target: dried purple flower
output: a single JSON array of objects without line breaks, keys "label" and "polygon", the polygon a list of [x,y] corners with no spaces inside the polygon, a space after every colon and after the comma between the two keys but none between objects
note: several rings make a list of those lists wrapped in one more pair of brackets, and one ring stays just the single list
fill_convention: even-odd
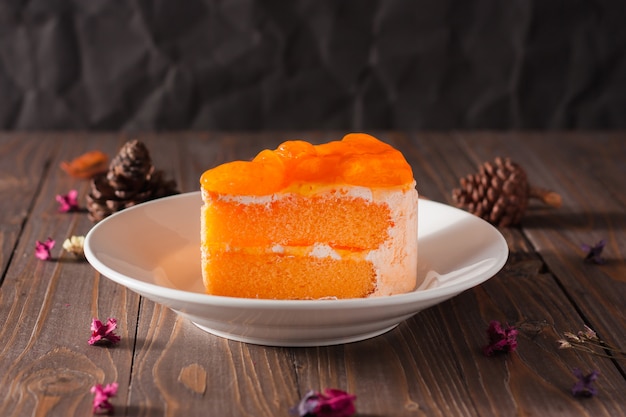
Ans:
[{"label": "dried purple flower", "polygon": [[88,342],[90,345],[106,343],[114,344],[118,343],[122,339],[113,333],[116,328],[117,326],[117,320],[114,318],[108,318],[107,322],[108,323],[104,324],[99,320],[95,318],[92,320],[91,329],[92,333],[90,338]]},{"label": "dried purple flower", "polygon": [[517,329],[508,325],[508,323],[504,328],[499,321],[492,320],[489,325],[487,332],[489,340],[489,344],[483,348],[483,353],[487,356],[491,356],[495,353],[500,352],[513,352],[517,347],[517,342],[516,338],[518,334]]},{"label": "dried purple flower", "polygon": [[604,248],[606,244],[606,240],[602,239],[593,246],[585,244],[581,245],[582,250],[588,253],[587,254],[584,259],[585,262],[589,262],[597,264],[604,264],[606,261],[601,255]]},{"label": "dried purple flower", "polygon": [[78,194],[77,190],[72,189],[65,195],[56,195],[56,200],[59,204],[59,212],[74,212],[79,210],[78,201]]},{"label": "dried purple flower", "polygon": [[114,412],[114,407],[110,402],[110,398],[116,396],[118,388],[118,384],[114,382],[103,387],[100,383],[91,388],[91,393],[94,394],[93,405],[92,410],[94,414],[108,414]]},{"label": "dried purple flower", "polygon": [[356,396],[341,390],[329,388],[331,389],[325,389],[323,393],[316,392],[312,390],[308,392],[302,399],[299,404],[290,410],[290,414],[302,417],[348,417],[353,415],[356,411],[354,404]]},{"label": "dried purple flower", "polygon": [[592,386],[593,382],[598,378],[599,372],[595,370],[590,373],[586,375],[579,369],[573,369],[574,374],[578,380],[572,388],[572,394],[576,397],[591,397],[597,395],[597,389]]},{"label": "dried purple flower", "polygon": [[51,249],[55,246],[55,241],[49,237],[45,242],[37,241],[35,249],[35,255],[38,259],[43,260],[51,260]]}]

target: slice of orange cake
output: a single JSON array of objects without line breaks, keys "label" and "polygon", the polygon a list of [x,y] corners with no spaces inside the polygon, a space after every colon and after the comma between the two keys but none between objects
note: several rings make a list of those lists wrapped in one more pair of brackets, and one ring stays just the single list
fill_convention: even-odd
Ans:
[{"label": "slice of orange cake", "polygon": [[276,150],[263,150],[251,161],[233,161],[206,171],[200,178],[203,203],[201,211],[201,239],[202,273],[207,294],[252,298],[293,299],[355,298],[398,294],[413,290],[416,286],[417,264],[417,207],[418,197],[411,168],[401,153],[389,145],[367,134],[352,133],[340,140],[318,145],[299,140],[284,142]]}]

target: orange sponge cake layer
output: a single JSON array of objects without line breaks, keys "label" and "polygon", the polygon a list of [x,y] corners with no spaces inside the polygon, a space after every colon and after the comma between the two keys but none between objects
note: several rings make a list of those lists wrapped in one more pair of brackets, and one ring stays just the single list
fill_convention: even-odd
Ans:
[{"label": "orange sponge cake layer", "polygon": [[[375,273],[372,263],[362,260],[339,260],[328,257],[304,257],[293,254],[277,253],[255,253],[220,251],[212,254],[209,259],[211,264],[210,272],[211,278],[206,283],[208,293],[218,295],[234,295],[249,298],[294,299],[319,299],[333,297],[337,294],[342,294],[344,298],[353,298],[364,297],[373,292]],[[231,276],[252,277],[254,279],[233,280]]]},{"label": "orange sponge cake layer", "polygon": [[378,248],[384,241],[386,232],[391,222],[389,207],[359,198],[343,196],[338,192],[330,192],[310,197],[292,194],[266,202],[248,203],[224,199],[213,200],[206,206],[204,215],[207,219],[205,231],[206,242],[225,242],[235,247],[242,246],[271,246],[275,244],[291,246],[305,246],[320,242],[325,242],[334,247],[344,247],[358,250]]},{"label": "orange sponge cake layer", "polygon": [[410,167],[398,151],[368,135],[352,134],[339,141],[315,146],[302,141],[285,142],[274,151],[263,151],[250,162],[234,161],[204,172],[201,181],[203,201],[201,234],[203,278],[208,294],[257,298],[293,299],[348,298],[395,294],[410,291],[415,287],[417,266],[417,194]]}]

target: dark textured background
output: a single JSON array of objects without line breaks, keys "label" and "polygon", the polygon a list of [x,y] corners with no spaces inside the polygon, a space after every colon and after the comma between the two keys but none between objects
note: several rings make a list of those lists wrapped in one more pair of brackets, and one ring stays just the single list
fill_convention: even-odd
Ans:
[{"label": "dark textured background", "polygon": [[209,129],[401,129],[609,129],[626,127],[626,0],[511,0],[439,1],[196,0],[119,1],[0,0],[0,129],[92,129],[96,130]]}]

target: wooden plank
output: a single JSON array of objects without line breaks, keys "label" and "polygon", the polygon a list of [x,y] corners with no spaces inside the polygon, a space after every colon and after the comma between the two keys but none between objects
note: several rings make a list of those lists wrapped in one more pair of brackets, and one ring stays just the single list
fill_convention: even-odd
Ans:
[{"label": "wooden plank", "polygon": [[50,170],[50,159],[53,158],[56,150],[39,146],[39,142],[31,136],[24,134],[12,134],[2,133],[0,137],[0,211],[1,215],[0,226],[0,283],[1,283],[14,250],[25,221],[29,214],[35,197],[43,177]]},{"label": "wooden plank", "polygon": [[[527,254],[531,249],[519,232],[508,233],[504,231],[515,258],[524,257],[508,272],[503,272],[485,285],[417,315],[386,335],[368,341],[342,346],[295,351],[300,390],[321,389],[326,386],[340,387],[357,394],[359,412],[369,415],[411,415],[418,411],[428,415],[487,415],[516,414],[534,409],[540,416],[544,410],[553,410],[552,399],[558,398],[559,407],[570,406],[580,408],[568,392],[572,382],[564,360],[559,358],[555,339],[549,348],[556,365],[544,376],[545,360],[524,364],[528,357],[535,358],[533,340],[529,353],[524,352],[522,364],[510,371],[496,358],[497,370],[491,358],[482,357],[480,349],[486,342],[485,329],[490,319],[511,317],[517,322],[527,318],[510,312],[511,295],[485,299],[483,287],[496,286],[495,295],[508,286],[498,282],[504,275],[516,280],[523,270],[529,272],[527,281],[534,281],[542,263],[537,257]],[[406,146],[406,137],[394,134],[392,141],[401,145],[412,164],[418,180],[434,199],[446,199],[458,176],[452,168],[474,165],[458,145],[443,136],[418,134],[415,149]],[[536,289],[539,293],[553,294],[557,301],[547,305],[559,305],[562,311],[577,315],[551,277],[546,277]],[[548,323],[552,318],[545,318],[545,309],[541,304],[527,303],[523,284],[514,299],[522,306],[529,306],[525,315],[543,317]],[[608,388],[624,388],[624,381],[612,365],[592,360],[591,365],[609,374]],[[522,379],[525,383],[550,385],[550,395],[544,395],[539,402],[519,389]],[[580,415],[613,415],[621,406],[614,401],[609,406],[593,404]],[[569,321],[569,316],[559,320],[551,320],[559,324]],[[519,354],[512,354],[513,361],[518,361]],[[528,255],[531,259],[530,267],[526,259]],[[576,358],[584,362],[589,358]]]},{"label": "wooden plank", "polygon": [[[183,412],[187,415],[203,415],[207,412],[218,415],[283,415],[306,391],[297,384],[293,361],[299,349],[283,349],[262,347],[227,341],[204,333],[182,319],[175,318],[172,313],[143,299],[139,327],[138,341],[146,339],[146,346],[139,345],[133,376],[134,390],[130,406],[137,407],[140,403],[142,410],[148,409],[152,413],[171,415],[176,412]],[[204,170],[221,163],[236,159],[249,159],[262,149],[274,148],[283,141],[302,137],[284,133],[278,134],[233,135],[229,134],[187,136],[180,151],[184,156],[173,171],[179,173],[182,188],[188,191],[195,191],[198,186],[198,179]],[[190,366],[197,370],[206,388],[202,395],[197,395],[172,380],[173,376],[179,375]],[[150,340],[167,340],[168,344],[151,350]],[[185,354],[181,364],[181,351],[187,351],[189,346],[202,346],[198,353],[191,351]],[[159,398],[168,398],[173,408],[161,409]],[[327,141],[318,134],[305,138],[314,142]],[[169,154],[167,144],[163,143],[159,147],[160,151]],[[201,412],[197,411],[199,402],[205,404]],[[156,323],[155,312],[160,316]]]},{"label": "wooden plank", "polygon": [[[525,229],[502,229],[512,254],[504,270],[488,282],[445,303],[422,312],[385,335],[364,342],[320,348],[270,348],[229,341],[205,333],[167,309],[143,299],[98,275],[87,263],[72,262],[64,256],[57,262],[38,262],[32,255],[33,240],[50,235],[59,241],[68,234],[84,234],[91,226],[83,213],[57,214],[54,196],[76,186],[84,197],[87,185],[60,175],[48,176],[27,220],[4,284],[0,288],[0,321],[21,324],[19,329],[5,325],[0,332],[7,344],[0,349],[0,386],[7,387],[8,399],[0,403],[1,415],[69,415],[90,413],[89,387],[95,382],[120,382],[120,392],[114,400],[120,415],[284,415],[307,390],[337,387],[357,394],[358,415],[571,415],[619,415],[625,413],[620,394],[626,389],[623,373],[610,361],[557,348],[558,331],[584,320],[561,283],[563,272],[543,263],[546,253],[534,254],[536,243]],[[273,148],[284,140],[298,138],[291,133],[227,134],[186,132],[173,134],[143,134],[138,136],[148,144],[156,167],[175,177],[184,192],[197,190],[199,174],[212,165],[234,159],[248,159],[264,148]],[[506,135],[494,135],[509,142],[487,137],[470,144],[449,134],[380,134],[404,151],[414,168],[422,194],[446,203],[458,177],[474,169],[481,156],[509,149],[517,152],[523,146]],[[518,352],[486,359],[479,350],[486,343],[485,328],[492,318],[517,324],[522,330]],[[114,154],[127,136],[72,133],[53,144],[59,154],[51,158],[50,166],[81,151],[97,147]],[[89,316],[110,314],[120,319],[121,346],[111,349],[87,346]],[[574,381],[571,369],[600,369],[599,398],[587,402],[574,399],[568,391]],[[330,131],[309,136],[301,134],[297,137],[322,141],[341,137]],[[570,185],[558,172],[547,175],[548,180]],[[620,183],[609,181],[607,194],[615,193]],[[539,222],[544,214],[534,211],[530,220]],[[538,174],[544,179],[543,165],[535,161]],[[615,172],[622,168],[613,163],[605,172]],[[523,154],[525,161],[532,161],[532,153]]]},{"label": "wooden plank", "polygon": [[[125,402],[127,397],[139,297],[101,277],[85,262],[77,261],[61,249],[64,239],[72,235],[84,235],[92,225],[84,213],[59,213],[55,196],[74,188],[78,189],[82,203],[88,186],[87,182],[71,178],[57,168],[60,163],[93,148],[111,152],[117,148],[117,137],[105,135],[45,135],[31,134],[28,139],[35,142],[42,153],[51,155],[49,173],[44,180],[27,219],[13,258],[0,291],[0,322],[5,323],[0,330],[4,342],[0,350],[0,386],[5,387],[5,398],[0,405],[0,414],[10,416],[37,415],[69,415],[90,414],[92,395],[89,391],[91,385],[116,381],[120,383],[119,400]],[[110,349],[88,345],[91,317],[116,317],[119,322],[119,330],[122,340],[118,347]],[[53,250],[53,261],[40,261],[34,257],[35,240],[43,240],[50,236],[57,242]],[[30,163],[42,163],[43,158],[32,158]]]},{"label": "wooden plank", "polygon": [[[189,416],[222,415],[282,415],[299,400],[292,359],[288,350],[250,345],[229,341],[204,332],[185,319],[178,317],[170,310],[143,299],[138,324],[138,341],[132,377],[133,391],[127,406],[138,415]],[[199,178],[203,171],[220,163],[236,159],[249,159],[262,149],[276,146],[284,139],[278,135],[246,135],[192,133],[156,135],[141,135],[153,156],[155,167],[173,173],[182,192],[199,191]]]},{"label": "wooden plank", "polygon": [[132,391],[129,408],[136,411],[132,415],[161,416],[250,415],[283,415],[298,399],[292,361],[287,349],[256,346],[226,340],[209,334],[197,328],[187,320],[176,316],[166,308],[144,300],[139,328],[137,351],[133,370]]},{"label": "wooden plank", "polygon": [[[623,313],[626,297],[626,267],[625,258],[626,236],[618,231],[626,229],[625,205],[617,197],[620,178],[613,180],[610,188],[605,186],[608,179],[601,183],[597,178],[597,172],[602,172],[601,166],[613,173],[622,168],[619,163],[626,156],[621,135],[605,137],[606,148],[618,153],[594,152],[591,146],[583,143],[595,143],[593,134],[569,135],[544,133],[532,135],[509,134],[507,138],[491,134],[464,136],[460,139],[476,161],[491,159],[498,154],[512,154],[527,171],[531,182],[557,191],[563,196],[563,207],[557,210],[533,205],[522,224],[522,229],[551,272],[556,276],[560,284],[582,313],[580,329],[585,322],[611,343],[626,350],[626,318]],[[593,244],[602,239],[608,239],[604,254],[608,261],[604,266],[582,262],[585,254],[581,248],[581,244]],[[585,170],[586,166],[598,167],[598,171]],[[577,329],[561,329],[571,331]]]},{"label": "wooden plank", "polygon": [[438,133],[420,132],[408,135],[401,133],[389,133],[385,136],[391,139],[390,143],[401,151],[413,169],[413,173],[416,180],[418,193],[420,197],[448,204],[448,184],[455,180],[451,171],[448,167],[451,161],[455,161],[459,157],[464,158],[460,150],[453,142],[449,133]]},{"label": "wooden plank", "polygon": [[357,396],[356,404],[359,415],[382,415],[405,416],[418,414],[435,416],[458,415],[472,416],[477,415],[473,405],[463,401],[468,395],[458,371],[457,363],[450,350],[441,347],[449,345],[448,335],[440,327],[439,315],[435,309],[428,309],[386,334],[366,341],[338,346],[311,348],[294,351],[299,385],[305,393],[308,389],[321,390],[328,386],[343,389]]},{"label": "wooden plank", "polygon": [[[550,274],[542,273],[542,263],[533,253],[525,256],[518,253],[508,263],[504,270],[486,283],[452,300],[452,307],[441,306],[445,328],[449,332],[472,403],[477,406],[479,415],[500,415],[505,409],[509,415],[556,415],[607,416],[618,415],[624,411],[621,397],[612,394],[626,389],[626,383],[621,373],[612,362],[602,358],[559,349],[557,340],[562,337],[557,331],[577,320],[578,313]],[[515,325],[520,331],[518,338],[518,347],[515,353],[488,358],[481,355],[480,348],[487,343],[485,331],[488,322],[493,319]],[[575,367],[586,371],[599,370],[602,375],[596,386],[602,394],[600,401],[582,402],[572,396],[570,390],[575,382],[572,371]]]},{"label": "wooden plank", "polygon": [[[576,168],[576,172],[580,172],[587,176],[594,178],[606,192],[611,194],[612,198],[620,203],[622,207],[626,207],[626,168],[626,132],[621,131],[609,132],[569,132],[565,134],[554,134],[546,135],[546,139],[552,149],[558,148],[560,144],[567,143],[568,160]],[[612,213],[617,217],[624,212]]]}]

